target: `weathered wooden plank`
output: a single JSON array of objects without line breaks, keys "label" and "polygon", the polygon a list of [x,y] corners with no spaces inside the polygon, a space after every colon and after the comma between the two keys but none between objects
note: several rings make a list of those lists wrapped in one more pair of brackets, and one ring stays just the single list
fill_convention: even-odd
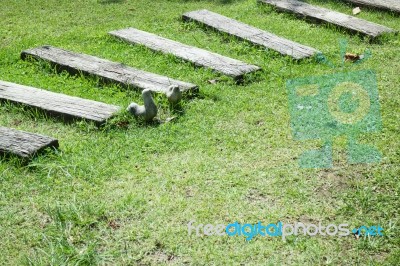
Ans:
[{"label": "weathered wooden plank", "polygon": [[221,32],[227,33],[240,39],[248,41],[256,45],[259,45],[276,51],[284,55],[288,55],[296,59],[301,59],[313,56],[315,54],[319,52],[315,49],[278,36],[266,31],[253,27],[249,25],[213,12],[204,9],[203,10],[194,11],[183,14],[183,19],[189,21],[194,21],[214,29]]},{"label": "weathered wooden plank", "polygon": [[387,10],[395,12],[400,13],[400,1],[398,0],[344,0],[346,1],[355,4],[363,6],[367,6],[384,10]]},{"label": "weathered wooden plank", "polygon": [[278,9],[286,12],[290,12],[311,19],[315,21],[324,22],[334,24],[341,27],[351,31],[356,32],[375,38],[384,33],[396,32],[393,29],[371,22],[341,13],[328,9],[308,4],[307,3],[295,0],[257,0],[262,3],[267,4],[274,6]]},{"label": "weathered wooden plank", "polygon": [[163,76],[133,68],[120,63],[110,61],[89,55],[76,53],[51,46],[44,46],[26,50],[21,53],[21,58],[25,59],[29,57],[48,61],[61,69],[64,69],[74,74],[78,73],[82,73],[96,76],[107,82],[112,82],[127,86],[131,86],[140,90],[146,89],[150,89],[154,91],[165,92],[167,91],[170,85],[178,85],[182,92],[199,90],[196,85],[176,80]]},{"label": "weathered wooden plank", "polygon": [[44,90],[8,82],[0,81],[0,100],[7,100],[12,102],[25,104],[37,108],[44,110],[52,114],[61,115],[65,117],[76,118],[88,120],[98,123],[103,123],[121,109],[120,107],[90,100],[69,96],[64,94],[56,93]]},{"label": "weathered wooden plank", "polygon": [[13,154],[24,158],[28,158],[32,156],[36,153],[48,147],[58,148],[59,146],[58,140],[53,138],[42,135],[26,132],[4,127],[0,127],[0,154]]},{"label": "weathered wooden plank", "polygon": [[202,49],[164,38],[154,34],[132,28],[122,29],[123,30],[111,31],[109,34],[133,44],[143,45],[155,51],[171,54],[184,60],[192,62],[196,65],[209,68],[235,78],[239,78],[248,73],[256,71],[260,69],[258,66],[248,64],[238,60],[227,57]]}]

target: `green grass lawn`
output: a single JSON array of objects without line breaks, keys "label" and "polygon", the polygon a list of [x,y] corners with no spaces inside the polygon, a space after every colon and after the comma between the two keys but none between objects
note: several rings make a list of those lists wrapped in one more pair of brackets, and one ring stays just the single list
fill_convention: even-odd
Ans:
[{"label": "green grass lawn", "polygon": [[[399,213],[400,183],[399,101],[400,91],[400,37],[391,35],[374,42],[331,26],[315,25],[257,4],[255,0],[230,0],[211,1],[191,0],[128,1],[86,0],[78,1],[10,0],[0,3],[0,79],[126,107],[132,101],[141,102],[140,94],[131,89],[100,84],[96,79],[59,73],[40,63],[25,62],[19,59],[20,52],[25,49],[46,44],[93,55],[199,85],[199,95],[183,102],[183,113],[171,113],[163,96],[156,96],[161,119],[177,115],[173,122],[157,125],[141,124],[124,112],[99,129],[90,123],[80,121],[69,123],[23,106],[0,102],[0,125],[51,136],[60,139],[60,149],[34,158],[29,164],[22,164],[17,158],[0,159],[0,265],[30,265],[156,265],[160,264],[221,265],[398,265],[400,261]],[[373,68],[377,74],[383,127],[382,132],[360,136],[361,142],[375,145],[383,154],[381,163],[352,165],[346,163],[346,137],[340,137],[334,140],[334,169],[301,169],[297,159],[304,150],[319,147],[320,141],[296,142],[292,136],[285,83],[288,79]],[[191,23],[183,23],[179,16],[185,12],[205,8],[320,50],[336,64],[340,64],[338,41],[348,39],[348,52],[361,53],[367,48],[373,53],[372,58],[359,65],[347,63],[344,69],[335,69],[311,59],[298,62]],[[247,77],[242,85],[230,78],[139,46],[133,46],[108,36],[106,32],[127,27],[133,27],[261,66],[263,71]],[[384,236],[357,239],[352,235],[346,237],[310,236],[291,236],[286,239],[259,236],[248,242],[242,237],[188,235],[187,223],[191,220],[204,224],[254,223],[261,222],[347,223],[353,226],[380,224],[384,229]],[[363,8],[359,17],[400,30],[400,17],[390,13]],[[351,15],[352,7],[339,1],[310,1]],[[206,82],[212,79],[221,80],[216,85]]]}]

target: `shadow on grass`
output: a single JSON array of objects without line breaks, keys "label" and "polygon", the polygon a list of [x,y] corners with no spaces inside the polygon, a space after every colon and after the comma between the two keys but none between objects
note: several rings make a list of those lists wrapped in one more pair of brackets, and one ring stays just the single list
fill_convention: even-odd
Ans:
[{"label": "shadow on grass", "polygon": [[231,4],[239,1],[237,0],[204,0],[206,1],[198,0],[183,0],[183,2],[211,2],[225,5],[226,4]]},{"label": "shadow on grass", "polygon": [[126,2],[126,0],[98,0],[98,3],[101,4],[105,5],[108,4],[118,4]]},{"label": "shadow on grass", "polygon": [[58,152],[61,151],[59,147],[47,147],[42,149],[27,157],[22,157],[17,155],[10,152],[2,151],[0,151],[0,162],[3,163],[7,163],[15,166],[16,167],[25,167],[29,165],[32,161],[38,157],[46,157],[57,156]]},{"label": "shadow on grass", "polygon": [[[398,33],[383,33],[378,36],[373,37],[349,27],[340,24],[326,21],[324,18],[308,16],[303,15],[303,13],[298,13],[280,9],[276,7],[262,2],[258,2],[259,6],[263,8],[265,13],[274,12],[283,13],[287,15],[287,17],[295,20],[300,19],[305,21],[311,24],[317,25],[323,27],[355,37],[356,36],[365,41],[369,43],[380,44],[384,43],[391,36]],[[321,4],[334,3],[338,2],[331,0],[324,1],[320,0],[316,0],[312,2],[310,1],[301,1],[315,6],[324,8],[341,13],[344,13],[333,8],[325,7]],[[340,1],[342,2],[339,3],[349,7],[349,13],[346,15],[352,15],[351,12],[352,8],[350,3]],[[296,4],[293,4],[293,9],[296,10]],[[371,8],[366,10],[375,11]]]},{"label": "shadow on grass", "polygon": [[88,120],[84,118],[79,117],[69,114],[55,111],[51,110],[45,110],[41,108],[21,103],[12,101],[4,100],[0,100],[0,105],[3,106],[11,112],[18,113],[22,113],[28,118],[36,121],[40,120],[42,122],[50,120],[57,123],[62,122],[62,123],[71,125],[73,124],[84,123],[88,124],[92,128],[99,128],[105,125],[104,123],[95,121]]},{"label": "shadow on grass", "polygon": [[[361,7],[365,10],[369,12],[385,12],[392,15],[393,16],[400,16],[400,13],[397,12],[389,8],[376,6],[372,6],[367,4],[357,3],[352,2],[347,0],[341,0],[340,3],[341,4],[348,7],[350,9],[354,8],[355,7]],[[338,1],[334,0],[314,0],[313,2],[317,3],[318,4],[334,3],[338,3]],[[307,0],[306,2],[310,3],[311,2]]]}]

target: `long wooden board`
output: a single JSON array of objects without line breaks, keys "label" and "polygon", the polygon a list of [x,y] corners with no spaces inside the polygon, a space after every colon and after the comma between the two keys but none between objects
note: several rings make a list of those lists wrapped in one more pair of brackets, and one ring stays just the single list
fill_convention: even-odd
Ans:
[{"label": "long wooden board", "polygon": [[0,127],[0,154],[13,154],[24,158],[28,158],[32,156],[36,153],[48,147],[58,148],[59,146],[58,140],[42,135],[26,132],[4,127]]},{"label": "long wooden board", "polygon": [[184,60],[192,62],[196,65],[209,68],[235,78],[239,78],[248,73],[256,71],[260,69],[258,66],[248,64],[238,60],[223,56],[219,54],[195,47],[187,45],[150,33],[133,28],[128,28],[115,31],[111,31],[109,34],[133,44],[143,45],[155,51],[171,54]]},{"label": "long wooden board", "polygon": [[387,10],[395,12],[400,13],[400,1],[398,0],[344,0],[346,1],[355,4],[363,6],[367,6],[380,9]]},{"label": "long wooden board", "polygon": [[293,13],[297,15],[306,17],[315,21],[330,23],[341,27],[351,31],[360,33],[369,36],[373,38],[377,37],[384,33],[396,32],[393,29],[371,22],[341,13],[328,9],[308,4],[307,3],[295,0],[258,0],[260,3],[272,5],[273,6],[280,10]]},{"label": "long wooden board", "polygon": [[191,91],[196,91],[199,89],[196,85],[172,79],[167,77],[144,71],[118,63],[96,57],[89,55],[76,53],[51,46],[43,46],[41,47],[26,50],[21,53],[21,58],[25,59],[30,57],[47,61],[54,65],[60,69],[64,69],[74,74],[81,73],[97,76],[104,81],[117,83],[126,86],[131,86],[140,90],[148,89],[152,89],[153,91],[166,92],[170,85],[178,85],[182,92]]},{"label": "long wooden board", "polygon": [[218,31],[223,32],[236,37],[240,39],[248,41],[256,45],[259,45],[276,51],[284,55],[288,55],[296,59],[301,59],[313,56],[315,54],[319,52],[315,49],[278,36],[266,31],[253,27],[249,25],[213,12],[204,9],[190,12],[184,14],[183,19],[187,21],[194,21],[214,29]]},{"label": "long wooden board", "polygon": [[0,81],[0,100],[7,100],[12,102],[24,104],[47,111],[52,114],[60,115],[66,117],[83,119],[93,121],[97,123],[103,123],[121,109],[120,107],[90,100],[69,96],[64,94],[56,93],[44,90],[8,82]]}]

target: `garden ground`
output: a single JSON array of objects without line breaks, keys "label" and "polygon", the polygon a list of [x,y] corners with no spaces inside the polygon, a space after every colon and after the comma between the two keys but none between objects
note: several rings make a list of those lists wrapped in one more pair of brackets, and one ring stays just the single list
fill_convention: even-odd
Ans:
[{"label": "garden ground", "polygon": [[[57,73],[45,64],[26,62],[19,59],[20,52],[25,49],[46,44],[93,55],[200,85],[200,94],[183,102],[184,113],[171,113],[164,97],[156,95],[161,117],[178,116],[173,122],[157,125],[145,125],[122,113],[100,129],[87,122],[66,123],[36,110],[2,102],[0,106],[0,125],[52,136],[60,140],[60,151],[45,153],[26,165],[15,158],[0,159],[0,264],[5,265],[86,265],[99,264],[122,265],[184,264],[203,265],[352,265],[396,265],[400,262],[399,213],[399,176],[400,36],[388,36],[375,43],[331,26],[317,26],[257,4],[255,0],[231,1],[190,1],[170,0],[102,1],[10,0],[0,6],[0,76],[3,80],[123,106],[132,101],[141,101],[140,93],[111,85],[102,85],[96,79]],[[304,150],[318,147],[320,141],[300,142],[293,140],[290,128],[288,102],[285,84],[287,79],[372,68],[377,73],[383,128],[380,133],[361,135],[361,142],[374,144],[384,154],[380,164],[347,165],[346,160],[346,137],[337,138],[334,143],[334,169],[300,169],[297,159]],[[295,62],[274,52],[261,49],[191,23],[183,23],[180,16],[185,12],[204,8],[219,13],[320,50],[336,64],[340,65],[338,41],[344,38],[348,39],[350,52],[361,53],[368,48],[374,56],[362,64],[346,63],[345,70],[318,63],[313,59]],[[126,27],[134,27],[261,66],[263,71],[247,77],[242,84],[236,84],[234,80],[139,46],[132,46],[108,36],[106,32]],[[358,239],[354,237],[290,236],[285,242],[279,238],[259,237],[247,242],[244,237],[188,236],[187,225],[190,220],[205,224],[251,223],[262,222],[348,223],[354,226],[380,224],[384,229],[384,236]],[[389,13],[363,8],[360,17],[400,30],[400,16]],[[309,2],[350,14],[352,6],[334,1],[310,0]],[[218,78],[217,85],[206,82]]]}]

